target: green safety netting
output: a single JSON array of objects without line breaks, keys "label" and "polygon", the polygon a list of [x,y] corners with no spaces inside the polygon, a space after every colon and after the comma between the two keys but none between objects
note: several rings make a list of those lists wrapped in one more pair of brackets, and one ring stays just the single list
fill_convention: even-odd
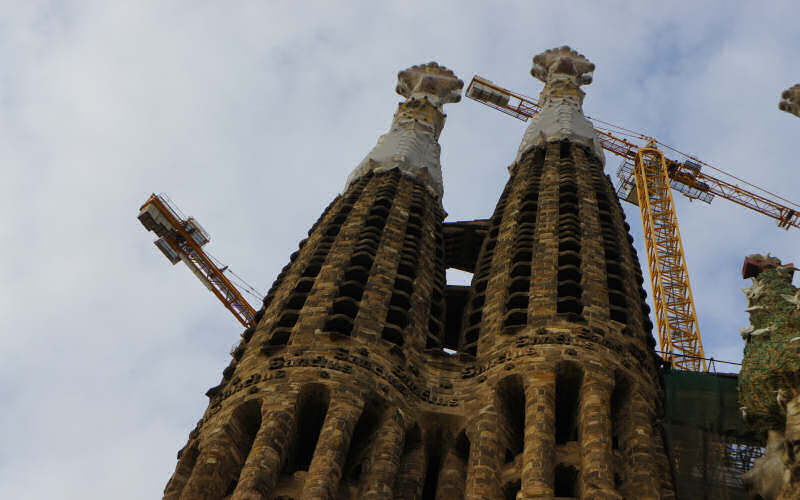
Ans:
[{"label": "green safety netting", "polygon": [[665,371],[663,377],[665,396],[664,417],[662,423],[665,444],[679,499],[721,499],[746,500],[747,496],[741,482],[741,474],[749,469],[755,459],[763,454],[763,442],[761,437],[748,429],[740,413],[738,399],[738,378],[736,374],[719,374],[682,371]]}]

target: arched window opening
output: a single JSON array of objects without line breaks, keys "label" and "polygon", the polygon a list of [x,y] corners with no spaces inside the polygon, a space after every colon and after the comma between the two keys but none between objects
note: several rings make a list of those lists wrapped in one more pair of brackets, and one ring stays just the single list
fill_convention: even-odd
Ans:
[{"label": "arched window opening", "polygon": [[611,396],[611,414],[610,414],[612,426],[612,449],[616,450],[620,449],[620,435],[623,428],[629,423],[625,421],[625,414],[630,398],[630,387],[629,383],[625,377],[618,374],[615,378],[615,386]]},{"label": "arched window opening", "polygon": [[251,449],[261,423],[261,401],[257,400],[250,400],[237,408],[233,413],[232,418],[228,426],[228,432],[232,439],[235,448],[237,452],[234,459],[236,462],[231,464],[231,467],[220,467],[220,470],[231,475],[228,477],[223,477],[222,480],[227,482],[226,495],[232,494],[235,489],[238,482],[238,478],[245,461]]},{"label": "arched window opening", "polygon": [[428,457],[426,467],[424,483],[423,489],[422,500],[435,500],[439,477],[443,458],[441,454],[442,442],[441,430],[431,434],[428,440],[426,448]]},{"label": "arched window opening", "polygon": [[556,413],[555,417],[556,437],[556,445],[578,440],[578,417],[580,389],[582,381],[582,372],[577,366],[570,364],[564,364],[558,367],[556,378]]},{"label": "arched window opening", "polygon": [[423,477],[425,470],[425,462],[424,453],[420,430],[418,425],[414,424],[406,433],[404,446],[397,472],[397,476],[394,488],[395,498],[418,498],[419,492],[423,483]]},{"label": "arched window opening", "polygon": [[293,456],[287,461],[284,470],[284,474],[291,474],[300,470],[308,470],[322,429],[329,404],[329,393],[327,387],[317,384],[313,384],[303,388],[298,396],[297,411],[297,423],[295,433]]},{"label": "arched window opening", "polygon": [[555,469],[554,496],[558,498],[577,498],[577,488],[578,472],[576,468],[559,464]]},{"label": "arched window opening", "polygon": [[368,457],[368,452],[373,445],[381,418],[381,412],[372,404],[368,403],[365,407],[360,416],[354,429],[344,467],[342,477],[344,481],[355,483],[359,480],[361,475],[363,462]]},{"label": "arched window opening", "polygon": [[507,422],[509,439],[508,448],[510,451],[511,461],[523,451],[524,445],[525,415],[525,395],[524,386],[520,377],[516,375],[503,379],[498,385],[497,391],[503,414]]}]

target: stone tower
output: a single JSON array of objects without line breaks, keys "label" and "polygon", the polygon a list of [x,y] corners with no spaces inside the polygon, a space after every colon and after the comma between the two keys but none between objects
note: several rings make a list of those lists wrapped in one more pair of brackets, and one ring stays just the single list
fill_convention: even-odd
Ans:
[{"label": "stone tower", "polygon": [[[640,268],[621,208],[603,171],[603,155],[590,123],[583,117],[581,85],[590,83],[593,64],[566,46],[536,55],[532,74],[546,83],[540,99],[543,109],[526,132],[506,186],[491,219],[444,224],[438,138],[444,124],[443,104],[457,102],[463,83],[448,69],[432,63],[400,71],[397,92],[404,96],[389,131],[350,175],[344,193],[330,204],[269,291],[254,327],[246,330],[220,385],[209,390],[210,405],[179,455],[177,467],[166,488],[164,499],[315,499],[480,500],[575,498],[594,499],[653,499],[674,497],[657,420],[661,396]],[[444,277],[447,266],[475,271],[471,287],[448,286]]]},{"label": "stone tower", "polygon": [[800,500],[800,290],[792,284],[793,273],[798,270],[791,264],[783,265],[779,259],[769,255],[752,254],[746,257],[742,272],[743,278],[752,278],[752,286],[742,289],[746,294],[750,324],[739,330],[746,343],[738,387],[740,410],[750,428],[767,436],[766,452],[742,478],[752,498],[767,500]]}]

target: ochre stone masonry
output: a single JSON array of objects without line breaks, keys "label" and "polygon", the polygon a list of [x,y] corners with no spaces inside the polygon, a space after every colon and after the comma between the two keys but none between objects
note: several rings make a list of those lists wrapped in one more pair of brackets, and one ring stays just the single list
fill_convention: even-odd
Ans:
[{"label": "ochre stone masonry", "polygon": [[[164,499],[299,499],[496,500],[572,498],[595,499],[674,499],[674,495],[658,425],[661,395],[640,271],[622,211],[591,141],[573,140],[562,129],[557,140],[540,135],[510,168],[510,178],[490,220],[444,225],[437,147],[432,147],[444,123],[442,104],[458,100],[452,93],[462,85],[449,70],[431,63],[401,72],[399,90],[405,97],[391,130],[349,179],[345,192],[331,203],[280,274],[257,316],[257,326],[246,329],[220,384],[207,392],[211,403],[181,452]],[[588,82],[584,73],[592,65],[579,54],[564,48],[546,52],[536,76],[559,79],[558,93]],[[449,287],[444,280],[447,266],[475,270],[471,287]],[[399,133],[397,155],[385,149]],[[417,112],[432,129],[413,124]],[[581,106],[574,98],[563,106]]]}]

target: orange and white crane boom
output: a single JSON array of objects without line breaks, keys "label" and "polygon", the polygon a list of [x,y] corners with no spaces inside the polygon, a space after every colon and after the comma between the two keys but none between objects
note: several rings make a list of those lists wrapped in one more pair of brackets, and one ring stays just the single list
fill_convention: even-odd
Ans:
[{"label": "orange and white crane boom", "polygon": [[[800,227],[800,206],[728,174],[643,134],[588,117],[593,123],[603,149],[624,158],[617,174],[619,181],[617,197],[640,207],[648,259],[659,342],[667,360],[678,368],[706,371],[706,365],[677,218],[670,188],[677,190],[685,196],[709,203],[718,196],[775,219],[781,228]],[[476,75],[466,90],[466,96],[525,122],[542,109],[534,99],[499,86]],[[702,167],[707,167],[763,193],[759,194],[732,182],[719,179],[701,171]],[[676,153],[681,160],[673,160],[665,157],[659,146]]]},{"label": "orange and white crane boom", "polygon": [[[623,164],[632,167],[638,150],[652,141],[661,148],[673,151],[682,160],[665,159],[672,187],[689,198],[710,203],[714,196],[718,196],[775,219],[779,227],[787,229],[791,227],[800,228],[800,206],[713,167],[707,163],[679,151],[644,134],[636,132],[586,116],[596,124],[595,130],[604,149],[626,160]],[[535,99],[503,88],[479,76],[474,76],[466,91],[467,97],[524,121],[536,115],[541,108]],[[622,184],[618,191],[629,188],[629,193],[619,198],[634,204],[638,204],[635,188],[635,181],[632,168],[623,172],[622,167],[617,174]],[[704,166],[763,193],[759,194],[741,186],[712,176],[700,170]]]},{"label": "orange and white crane boom", "polygon": [[203,249],[202,247],[210,241],[209,236],[194,218],[182,216],[179,210],[163,195],[152,194],[148,200],[141,206],[138,218],[145,228],[160,237],[154,243],[173,265],[183,261],[197,277],[223,304],[245,328],[254,324],[255,311],[239,291],[224,274],[225,267],[221,269]]}]

